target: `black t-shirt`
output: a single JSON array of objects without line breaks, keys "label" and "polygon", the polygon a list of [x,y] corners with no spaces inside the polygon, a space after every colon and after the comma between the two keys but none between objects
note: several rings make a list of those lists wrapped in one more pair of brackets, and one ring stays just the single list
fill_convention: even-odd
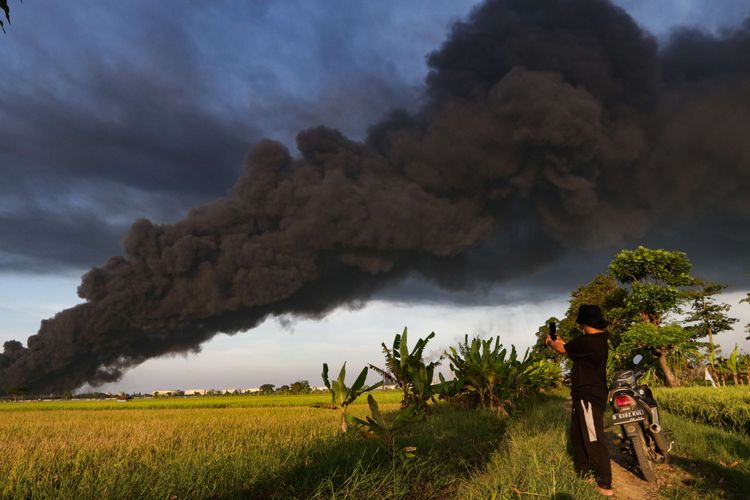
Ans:
[{"label": "black t-shirt", "polygon": [[571,397],[575,400],[581,399],[592,403],[603,409],[606,407],[608,391],[606,376],[606,369],[608,353],[608,336],[605,332],[594,334],[583,334],[565,344],[565,349],[569,357],[573,362],[571,381]]}]

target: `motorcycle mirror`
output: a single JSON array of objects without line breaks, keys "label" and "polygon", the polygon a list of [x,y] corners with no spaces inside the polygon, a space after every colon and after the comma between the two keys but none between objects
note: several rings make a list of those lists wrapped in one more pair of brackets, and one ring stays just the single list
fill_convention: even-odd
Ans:
[{"label": "motorcycle mirror", "polygon": [[640,364],[643,358],[643,356],[639,354],[637,354],[633,359],[633,363],[636,365]]}]

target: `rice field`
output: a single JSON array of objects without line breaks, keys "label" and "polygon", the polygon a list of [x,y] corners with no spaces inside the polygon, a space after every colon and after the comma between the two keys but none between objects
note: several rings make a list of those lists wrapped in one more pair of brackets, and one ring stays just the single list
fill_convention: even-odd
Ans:
[{"label": "rice field", "polygon": [[[401,478],[402,469],[394,469],[392,459],[376,446],[353,433],[343,436],[339,430],[339,411],[309,406],[313,403],[329,401],[325,394],[302,396],[263,396],[148,400],[125,403],[91,401],[4,403],[0,407],[0,498],[290,498],[329,497],[333,491],[341,497],[409,497],[419,490],[432,499],[451,489],[460,470],[452,466],[458,461],[466,467],[478,460],[477,450],[496,445],[502,434],[503,421],[480,413],[440,408],[428,421],[403,440],[428,458],[418,474],[409,473],[409,479]],[[400,393],[375,393],[384,411],[397,410]],[[350,407],[353,414],[364,418],[368,406],[363,401]]]},{"label": "rice field", "polygon": [[741,432],[750,435],[750,387],[741,385],[715,388],[710,387],[660,388],[655,391],[655,396],[662,408],[673,414],[683,416],[693,421],[723,428],[727,430]]},{"label": "rice field", "polygon": [[[245,395],[170,397],[143,398],[120,402],[114,399],[102,400],[60,400],[15,402],[11,401],[0,402],[0,415],[5,411],[91,410],[95,411],[108,410],[129,410],[198,409],[249,408],[272,407],[309,406],[320,403],[331,403],[331,397],[329,393],[313,393],[301,395]],[[374,391],[374,395],[379,402],[388,403],[395,403],[400,402],[402,394],[398,391]],[[366,405],[365,398],[360,398],[355,404]]]}]

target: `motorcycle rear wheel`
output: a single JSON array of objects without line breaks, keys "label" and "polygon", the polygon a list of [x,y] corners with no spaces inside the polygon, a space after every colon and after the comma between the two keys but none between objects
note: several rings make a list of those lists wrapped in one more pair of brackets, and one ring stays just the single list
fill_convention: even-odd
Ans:
[{"label": "motorcycle rear wheel", "polygon": [[645,480],[649,482],[652,482],[656,480],[655,470],[653,461],[650,458],[642,431],[639,429],[638,434],[631,438],[633,447],[639,467]]}]

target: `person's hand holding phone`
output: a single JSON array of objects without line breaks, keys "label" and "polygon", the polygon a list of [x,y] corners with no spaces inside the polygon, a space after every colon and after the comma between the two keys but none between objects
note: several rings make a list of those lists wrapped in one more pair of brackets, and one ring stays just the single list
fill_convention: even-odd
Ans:
[{"label": "person's hand holding phone", "polygon": [[551,348],[557,352],[563,354],[566,352],[564,347],[565,343],[562,339],[557,336],[556,329],[556,322],[550,322],[548,326],[549,326],[549,333],[545,339],[545,343]]}]

